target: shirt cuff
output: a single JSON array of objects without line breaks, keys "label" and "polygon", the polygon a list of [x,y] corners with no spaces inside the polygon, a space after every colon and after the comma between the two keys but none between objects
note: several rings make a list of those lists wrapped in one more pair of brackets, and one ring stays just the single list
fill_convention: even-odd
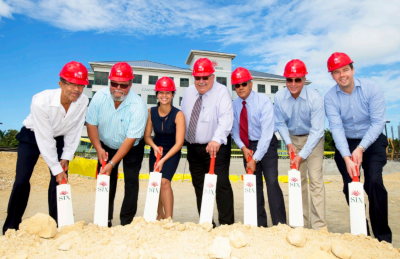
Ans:
[{"label": "shirt cuff", "polygon": [[258,150],[254,153],[253,158],[254,159],[258,159],[256,160],[261,161],[263,157],[265,154],[263,156]]},{"label": "shirt cuff", "polygon": [[298,156],[299,155],[301,157],[303,158],[301,159],[307,159],[307,158],[311,153],[310,151],[303,149],[299,152]]},{"label": "shirt cuff", "polygon": [[63,153],[61,157],[61,159],[67,160],[70,161],[72,160],[74,154],[70,152],[66,151],[63,151]]},{"label": "shirt cuff", "polygon": [[370,141],[362,139],[362,141],[358,144],[364,147],[366,149],[371,145]]},{"label": "shirt cuff", "polygon": [[217,137],[213,137],[212,140],[213,141],[218,142],[220,145],[225,144],[223,140]]},{"label": "shirt cuff", "polygon": [[60,164],[58,162],[57,164],[51,167],[50,168],[52,175],[55,176],[63,172],[64,171]]},{"label": "shirt cuff", "polygon": [[347,150],[342,152],[340,151],[339,151],[342,156],[343,159],[345,156],[349,156],[351,159],[351,154],[349,150]]}]

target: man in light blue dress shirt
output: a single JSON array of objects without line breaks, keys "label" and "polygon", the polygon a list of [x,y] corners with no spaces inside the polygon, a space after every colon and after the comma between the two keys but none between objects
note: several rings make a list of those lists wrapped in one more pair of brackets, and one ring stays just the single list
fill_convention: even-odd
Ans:
[{"label": "man in light blue dress shirt", "polygon": [[392,242],[392,234],[388,222],[388,195],[384,185],[382,175],[383,167],[387,161],[386,155],[387,139],[382,133],[386,122],[386,105],[381,88],[374,82],[354,78],[353,62],[347,54],[337,52],[332,54],[328,60],[328,70],[337,84],[329,90],[325,96],[325,109],[335,144],[335,161],[343,179],[343,190],[348,204],[348,183],[352,182],[352,176],[356,175],[355,166],[363,165],[365,179],[364,188],[368,196],[371,225],[375,237],[380,241]]},{"label": "man in light blue dress shirt", "polygon": [[86,119],[87,125],[88,135],[93,145],[97,152],[100,164],[104,159],[109,161],[103,170],[99,173],[105,173],[110,176],[110,191],[108,225],[112,226],[113,213],[118,174],[118,165],[123,158],[124,177],[125,185],[125,194],[121,209],[120,216],[121,224],[126,225],[131,223],[136,213],[139,188],[139,173],[143,159],[144,149],[144,142],[143,137],[148,115],[147,108],[142,98],[131,90],[132,80],[134,77],[132,69],[130,65],[124,62],[119,62],[113,66],[109,77],[110,81],[110,87],[105,88],[96,92],[89,106]]},{"label": "man in light blue dress shirt", "polygon": [[324,126],[325,118],[323,97],[316,90],[308,88],[305,84],[307,71],[305,64],[301,60],[295,59],[288,62],[285,68],[284,77],[286,77],[286,86],[288,87],[277,92],[274,98],[275,124],[278,129],[280,134],[287,146],[288,153],[292,152],[296,155],[292,162],[301,173],[302,197],[304,226],[308,228],[309,219],[308,190],[307,171],[310,182],[309,189],[310,189],[311,213],[310,219],[312,228],[316,230],[326,227],[325,212],[325,192],[322,171],[324,144]]},{"label": "man in light blue dress shirt", "polygon": [[[232,136],[235,142],[243,152],[245,167],[251,169],[256,177],[257,201],[258,226],[267,227],[267,217],[265,209],[265,204],[263,192],[263,173],[266,181],[267,192],[273,226],[279,223],[286,224],[286,215],[283,194],[278,182],[278,156],[277,151],[279,143],[275,135],[274,114],[273,105],[269,97],[264,94],[256,93],[252,91],[252,77],[250,73],[247,69],[239,67],[232,72],[232,82],[239,97],[233,101],[234,119],[232,131]],[[250,150],[254,152],[251,161],[247,162],[248,157],[251,156]]]}]

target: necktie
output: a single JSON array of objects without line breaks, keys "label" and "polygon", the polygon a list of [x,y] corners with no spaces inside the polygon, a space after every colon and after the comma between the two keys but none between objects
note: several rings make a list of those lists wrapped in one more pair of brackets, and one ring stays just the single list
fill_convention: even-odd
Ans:
[{"label": "necktie", "polygon": [[189,124],[188,133],[188,142],[191,143],[195,143],[196,132],[197,124],[199,118],[200,110],[201,112],[202,100],[202,94],[200,94],[193,107]]},{"label": "necktie", "polygon": [[247,109],[245,105],[247,101],[243,101],[243,107],[240,114],[240,131],[239,129],[240,138],[244,144],[247,148],[249,147],[249,143],[248,124],[248,120]]}]

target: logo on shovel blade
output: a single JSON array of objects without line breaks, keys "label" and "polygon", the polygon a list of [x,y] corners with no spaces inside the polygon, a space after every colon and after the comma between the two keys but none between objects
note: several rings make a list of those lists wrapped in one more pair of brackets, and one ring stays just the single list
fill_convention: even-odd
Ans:
[{"label": "logo on shovel blade", "polygon": [[250,182],[249,181],[246,185],[246,186],[251,187],[254,185]]},{"label": "logo on shovel blade", "polygon": [[295,177],[294,177],[290,179],[292,182],[298,182],[298,179]]},{"label": "logo on shovel blade", "polygon": [[206,184],[206,187],[208,188],[212,188],[215,186],[210,182]]},{"label": "logo on shovel blade", "polygon": [[107,186],[107,183],[103,181],[99,183],[99,185],[104,187]]},{"label": "logo on shovel blade", "polygon": [[153,182],[151,184],[153,187],[157,187],[158,186],[157,182]]},{"label": "logo on shovel blade", "polygon": [[60,194],[61,195],[67,195],[68,193],[68,192],[64,190],[65,191],[61,191]]},{"label": "logo on shovel blade", "polygon": [[360,192],[356,190],[354,190],[351,194],[355,196],[359,196],[360,194]]}]

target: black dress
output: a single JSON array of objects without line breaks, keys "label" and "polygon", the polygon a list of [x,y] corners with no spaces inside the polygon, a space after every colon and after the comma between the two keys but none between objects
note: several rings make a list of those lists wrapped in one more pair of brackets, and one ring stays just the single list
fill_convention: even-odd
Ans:
[{"label": "black dress", "polygon": [[[164,117],[160,117],[158,110],[158,106],[151,108],[151,118],[155,135],[156,136],[152,139],[157,146],[161,146],[163,149],[163,157],[168,153],[171,148],[175,145],[176,141],[176,128],[175,119],[177,114],[180,110],[173,106],[169,114]],[[181,152],[180,150],[165,162],[161,171],[162,177],[171,181],[174,174],[175,174],[181,156]],[[149,162],[150,173],[154,170],[154,165],[156,158],[154,155],[154,151],[151,147]]]}]

